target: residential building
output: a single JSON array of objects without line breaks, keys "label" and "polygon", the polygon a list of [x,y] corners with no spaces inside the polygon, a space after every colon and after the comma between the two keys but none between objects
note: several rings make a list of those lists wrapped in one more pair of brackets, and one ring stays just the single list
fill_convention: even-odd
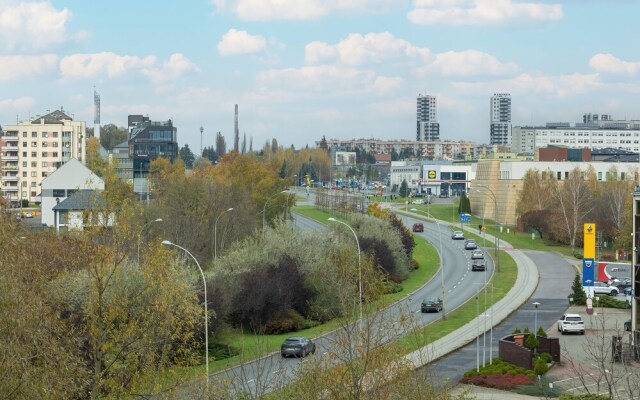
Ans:
[{"label": "residential building", "polygon": [[538,148],[553,146],[563,146],[571,148],[588,148],[592,150],[612,148],[636,153],[640,153],[640,121],[636,120],[620,121],[601,116],[595,119],[593,115],[586,114],[582,117],[587,123],[550,122],[543,126],[534,126],[512,127],[512,151],[519,153],[536,153]]},{"label": "residential building", "polygon": [[[394,152],[397,154],[405,154],[409,152],[419,159],[444,160],[465,159],[472,154],[476,146],[474,142],[436,141],[385,140],[371,139],[356,139],[344,140],[330,139],[326,141],[327,145],[330,150],[338,149],[352,151],[357,148],[361,151],[376,154],[390,154]],[[315,144],[319,145],[319,141]]]},{"label": "residential building", "polygon": [[490,99],[490,145],[507,145],[511,144],[511,98],[510,94],[494,94]]},{"label": "residential building", "polygon": [[419,94],[417,98],[417,130],[416,141],[440,141],[440,127],[437,121],[437,101],[435,96]]},{"label": "residential building", "polygon": [[103,180],[77,160],[71,159],[43,180],[41,184],[42,193],[41,198],[42,223],[48,226],[59,226],[60,222],[56,223],[55,216],[54,207],[63,202],[74,193],[83,190],[103,191],[105,188],[105,184]]},{"label": "residential building", "polygon": [[106,202],[102,191],[90,190],[80,190],[75,192],[63,201],[53,207],[54,217],[54,226],[57,232],[80,231],[88,227],[93,226],[108,227],[113,225],[115,218],[115,214],[106,210]]},{"label": "residential building", "polygon": [[5,143],[1,150],[0,172],[3,181],[2,194],[14,204],[25,198],[30,202],[39,202],[40,182],[62,165],[73,158],[84,163],[86,149],[85,142],[86,130],[85,121],[74,121],[62,108],[42,116],[37,116],[34,120],[21,121],[14,125],[5,125],[2,139]]}]

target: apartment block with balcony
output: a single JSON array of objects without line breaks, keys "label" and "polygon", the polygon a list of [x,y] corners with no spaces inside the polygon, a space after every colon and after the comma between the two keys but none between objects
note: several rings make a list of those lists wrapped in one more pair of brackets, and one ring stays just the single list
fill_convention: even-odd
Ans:
[{"label": "apartment block with balcony", "polygon": [[25,199],[31,202],[38,202],[41,191],[40,187],[41,181],[52,173],[59,167],[72,158],[84,162],[86,154],[86,147],[84,141],[86,134],[86,126],[84,121],[75,121],[61,109],[33,119],[19,122],[14,125],[6,125],[2,134],[3,145],[1,150],[0,173],[2,177],[2,195],[13,203]]}]

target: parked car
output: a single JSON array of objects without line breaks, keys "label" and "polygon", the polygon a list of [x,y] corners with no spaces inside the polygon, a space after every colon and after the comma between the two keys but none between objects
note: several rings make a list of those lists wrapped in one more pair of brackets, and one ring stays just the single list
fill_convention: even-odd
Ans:
[{"label": "parked car", "polygon": [[627,331],[631,331],[631,319],[630,319],[624,322],[624,330]]},{"label": "parked car", "polygon": [[28,212],[24,213],[24,218],[33,218],[33,214],[31,212]]},{"label": "parked car", "polygon": [[618,288],[619,292],[623,292],[625,288],[630,287],[632,286],[632,282],[630,278],[616,278],[614,277],[608,281],[609,285],[614,286]]},{"label": "parked car", "polygon": [[454,231],[451,236],[452,239],[457,240],[464,240],[464,235],[462,231]]},{"label": "parked car", "polygon": [[281,356],[284,357],[290,356],[299,357],[304,357],[309,354],[314,354],[316,350],[316,346],[313,341],[305,337],[288,337],[281,346]]},{"label": "parked car", "polygon": [[616,287],[603,282],[594,282],[594,293],[597,294],[607,294],[611,296],[617,296],[619,292],[618,288]]},{"label": "parked car", "polygon": [[628,287],[623,290],[623,293],[628,296],[633,296],[633,289],[632,287]]},{"label": "parked car", "polygon": [[474,271],[485,271],[486,269],[486,261],[483,259],[474,259],[472,262],[471,270]]},{"label": "parked car", "polygon": [[473,239],[469,239],[465,241],[465,246],[464,246],[466,250],[474,250],[478,248],[476,241]]},{"label": "parked car", "polygon": [[565,333],[572,332],[577,332],[584,335],[585,329],[584,322],[579,314],[564,314],[561,319],[557,323],[557,327],[559,332],[564,335]]},{"label": "parked car", "polygon": [[484,259],[484,254],[482,250],[478,249],[472,251],[471,258],[472,260],[479,259]]},{"label": "parked car", "polygon": [[415,232],[424,232],[424,225],[421,223],[414,223],[412,227],[412,231]]},{"label": "parked car", "polygon": [[427,297],[422,301],[421,306],[421,312],[424,313],[433,311],[435,312],[439,312],[443,309],[443,304],[442,300],[436,297]]}]

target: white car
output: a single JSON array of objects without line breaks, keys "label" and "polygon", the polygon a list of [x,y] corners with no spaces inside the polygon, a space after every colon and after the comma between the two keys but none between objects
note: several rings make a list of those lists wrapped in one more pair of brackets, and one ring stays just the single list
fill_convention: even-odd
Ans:
[{"label": "white car", "polygon": [[593,289],[594,287],[594,293],[597,294],[606,294],[612,296],[617,296],[619,292],[619,290],[617,287],[609,285],[609,284],[601,282],[594,282]]},{"label": "white car", "polygon": [[558,320],[557,325],[558,331],[562,334],[569,332],[577,332],[584,335],[585,329],[584,322],[579,314],[564,314],[560,320]]},{"label": "white car", "polygon": [[471,258],[472,260],[479,259],[484,259],[484,254],[482,250],[478,249],[472,251]]},{"label": "white car", "polygon": [[464,240],[464,235],[462,231],[454,231],[451,236],[452,239],[457,240]]}]

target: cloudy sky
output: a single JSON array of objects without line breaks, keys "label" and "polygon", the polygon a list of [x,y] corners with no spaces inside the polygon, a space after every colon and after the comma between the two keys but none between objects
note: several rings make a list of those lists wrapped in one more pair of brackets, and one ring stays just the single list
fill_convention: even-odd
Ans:
[{"label": "cloudy sky", "polygon": [[416,96],[421,93],[437,95],[441,139],[489,142],[489,97],[494,93],[512,93],[513,125],[543,124],[548,121],[579,121],[584,112],[607,113],[616,118],[640,119],[640,54],[638,50],[640,2],[635,0],[317,0],[168,0],[102,1],[68,0],[36,1],[0,0],[0,124],[12,123],[62,107],[75,117],[93,125],[93,86],[102,96],[102,122],[126,126],[127,114],[147,114],[153,120],[174,119],[180,144],[188,144],[197,154],[200,149],[199,126],[204,126],[204,146],[213,145],[215,132],[221,131],[232,144],[234,103],[239,105],[240,133],[253,138],[254,150],[274,138],[283,146],[312,146],[324,135],[328,138],[416,139]]}]

